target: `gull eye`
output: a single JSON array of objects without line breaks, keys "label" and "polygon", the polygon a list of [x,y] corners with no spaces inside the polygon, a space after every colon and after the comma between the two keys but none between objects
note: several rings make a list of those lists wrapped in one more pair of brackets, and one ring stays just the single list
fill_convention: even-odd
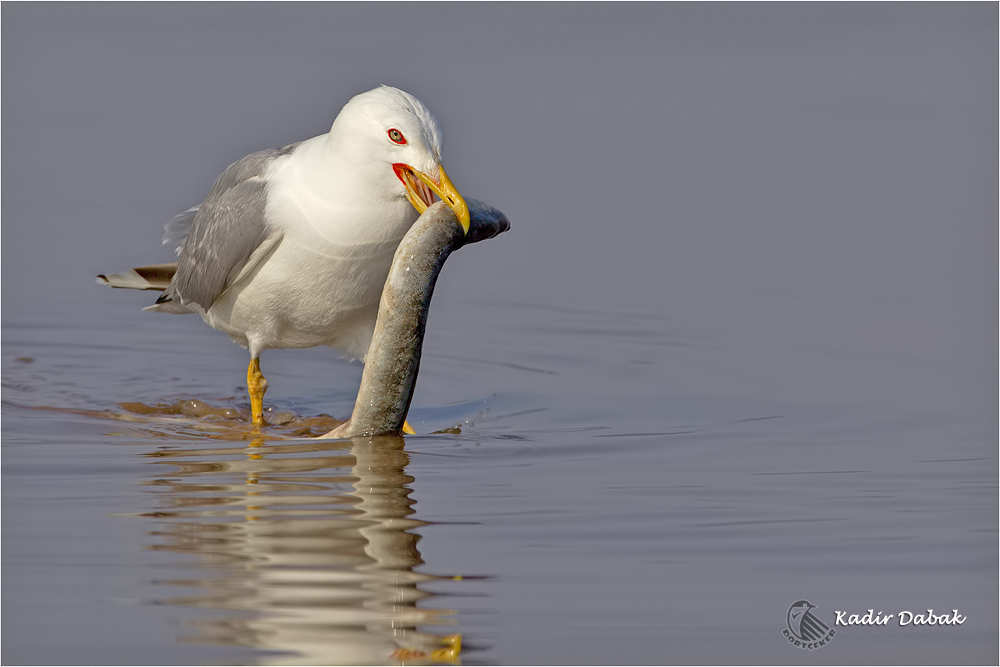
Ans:
[{"label": "gull eye", "polygon": [[402,145],[408,143],[403,135],[398,129],[393,128],[388,130],[388,136],[394,143]]}]

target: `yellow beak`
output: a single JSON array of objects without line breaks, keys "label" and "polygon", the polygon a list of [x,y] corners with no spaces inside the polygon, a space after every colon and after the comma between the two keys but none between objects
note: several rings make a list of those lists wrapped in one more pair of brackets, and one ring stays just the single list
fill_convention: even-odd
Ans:
[{"label": "yellow beak", "polygon": [[431,191],[435,194],[452,209],[463,229],[463,233],[468,233],[470,222],[470,214],[467,204],[448,176],[443,166],[439,166],[439,179],[435,180],[422,172],[402,163],[395,163],[393,168],[397,176],[403,183],[406,188],[407,197],[410,202],[419,213],[423,213],[432,202]]}]

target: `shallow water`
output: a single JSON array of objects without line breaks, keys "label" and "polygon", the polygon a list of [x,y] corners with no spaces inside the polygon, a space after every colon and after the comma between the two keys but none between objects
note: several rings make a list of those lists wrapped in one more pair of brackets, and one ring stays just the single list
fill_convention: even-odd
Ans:
[{"label": "shallow water", "polygon": [[[87,11],[4,5],[3,391],[3,660],[4,664],[733,663],[992,664],[997,657],[996,6],[861,11],[670,6],[570,9],[570,17],[540,8],[358,8],[93,8]],[[142,313],[154,294],[98,288],[92,275],[170,258],[158,245],[158,224],[189,205],[231,158],[324,130],[333,109],[371,80],[409,87],[439,114],[449,140],[445,161],[458,186],[507,213],[512,231],[454,254],[435,294],[410,421],[420,435],[398,439],[317,442],[274,426],[257,440],[226,419],[134,412],[135,406],[194,401],[245,410],[245,352],[194,318]],[[362,369],[326,349],[265,352],[271,412],[348,417]],[[381,31],[402,35],[402,27],[452,31],[467,56],[454,61],[456,86],[367,45]],[[804,598],[837,633],[827,645],[805,652],[783,638],[789,606]],[[965,616],[959,626],[834,626],[835,612],[927,613]],[[288,71],[360,88],[332,93],[277,75]],[[268,95],[250,102],[243,85],[263,72]],[[343,62],[352,52],[369,54],[368,69],[352,74]],[[211,103],[193,110],[179,101],[192,94]],[[451,47],[431,45],[427,58],[448,56]]]}]

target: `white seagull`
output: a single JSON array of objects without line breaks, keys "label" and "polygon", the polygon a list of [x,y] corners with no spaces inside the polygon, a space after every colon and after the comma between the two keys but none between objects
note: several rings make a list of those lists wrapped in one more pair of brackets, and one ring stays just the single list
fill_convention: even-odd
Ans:
[{"label": "white seagull", "polygon": [[219,176],[205,201],[168,223],[164,243],[179,242],[177,266],[150,267],[100,279],[113,286],[166,290],[149,310],[171,313],[195,313],[250,352],[247,382],[254,425],[263,425],[263,395],[268,387],[258,362],[262,351],[271,348],[303,348],[326,344],[363,361],[373,335],[381,294],[397,245],[421,213],[439,196],[454,212],[465,232],[469,232],[469,208],[441,165],[442,130],[434,117],[421,101],[397,88],[383,86],[353,97],[340,112],[328,133],[279,149],[256,152],[232,164]]}]

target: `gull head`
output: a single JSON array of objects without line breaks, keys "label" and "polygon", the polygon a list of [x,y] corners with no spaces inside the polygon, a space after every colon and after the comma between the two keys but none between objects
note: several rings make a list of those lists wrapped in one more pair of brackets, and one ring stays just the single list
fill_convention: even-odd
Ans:
[{"label": "gull head", "polygon": [[442,131],[438,122],[423,103],[412,95],[396,88],[384,85],[353,98],[346,104],[334,122],[329,136],[338,152],[357,164],[358,169],[367,173],[375,186],[387,196],[408,200],[419,214],[439,198],[444,201],[455,213],[464,230],[468,232],[470,216],[468,206],[441,164]]}]

